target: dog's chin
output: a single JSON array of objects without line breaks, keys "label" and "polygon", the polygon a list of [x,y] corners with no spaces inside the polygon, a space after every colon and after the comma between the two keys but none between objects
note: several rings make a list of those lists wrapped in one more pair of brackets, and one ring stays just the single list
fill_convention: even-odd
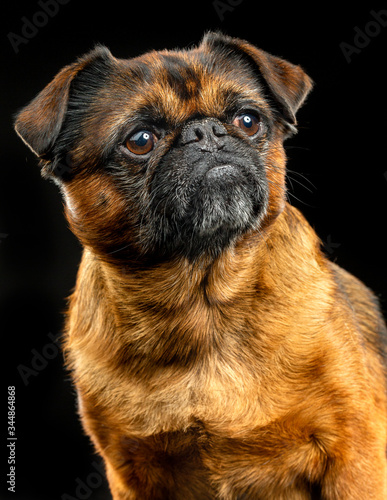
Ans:
[{"label": "dog's chin", "polygon": [[[153,232],[158,238],[156,245],[159,254],[179,254],[191,259],[195,259],[201,255],[216,257],[240,236],[251,229],[257,229],[266,211],[268,194],[266,179],[262,173],[262,169],[228,163],[206,166],[200,175],[196,175],[189,183],[175,184],[171,183],[168,195],[163,200],[158,200],[152,217],[157,226]],[[168,185],[163,181],[163,186]]]},{"label": "dog's chin", "polygon": [[248,189],[247,183],[242,179],[236,167],[231,165],[221,165],[212,168],[205,174],[191,198],[191,202],[186,216],[184,225],[200,237],[210,237],[220,231],[227,233],[237,232],[249,227],[258,214],[259,210],[258,199],[256,201]]}]

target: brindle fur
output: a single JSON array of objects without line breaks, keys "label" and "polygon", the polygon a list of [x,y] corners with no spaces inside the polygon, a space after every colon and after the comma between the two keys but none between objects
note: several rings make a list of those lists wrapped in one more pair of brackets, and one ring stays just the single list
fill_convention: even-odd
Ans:
[{"label": "brindle fur", "polygon": [[[286,202],[284,139],[295,131],[295,114],[313,85],[302,69],[239,40],[209,32],[198,47],[187,50],[152,52],[130,60],[115,59],[105,47],[99,47],[63,70],[17,117],[16,131],[41,159],[44,176],[55,180],[64,196],[67,221],[85,248],[76,285],[69,303],[64,348],[79,397],[79,410],[84,428],[104,460],[114,500],[269,500],[352,500],[387,499],[386,430],[386,395],[384,353],[385,326],[375,297],[361,282],[328,260],[320,249],[320,241],[300,212]],[[185,127],[210,120],[222,133],[223,149],[241,165],[242,175],[219,180],[219,203],[209,195],[218,188],[204,184],[192,195],[197,177],[190,164],[191,152],[181,142]],[[154,151],[146,160],[125,154],[121,146],[134,126],[146,128],[151,125],[162,133]],[[259,109],[265,128],[261,138],[252,141],[232,124],[232,116],[246,108]],[[218,210],[222,230],[213,230],[210,210]],[[238,212],[239,207],[250,209],[244,219]],[[227,210],[235,210],[235,227]]]}]

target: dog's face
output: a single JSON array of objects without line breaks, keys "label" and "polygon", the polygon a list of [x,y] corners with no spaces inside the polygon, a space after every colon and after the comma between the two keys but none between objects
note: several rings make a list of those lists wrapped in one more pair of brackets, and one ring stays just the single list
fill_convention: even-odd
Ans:
[{"label": "dog's face", "polygon": [[18,116],[15,129],[42,160],[44,175],[55,179],[64,195],[67,216],[73,230],[83,244],[106,258],[137,259],[142,256],[163,258],[178,255],[193,259],[201,255],[214,257],[246,235],[262,231],[282,210],[285,197],[285,159],[282,144],[284,137],[294,131],[295,114],[311,87],[311,81],[300,68],[264,52],[243,41],[216,34],[207,34],[199,47],[184,51],[152,52],[131,60],[116,60],[107,49],[99,47],[63,70]]}]

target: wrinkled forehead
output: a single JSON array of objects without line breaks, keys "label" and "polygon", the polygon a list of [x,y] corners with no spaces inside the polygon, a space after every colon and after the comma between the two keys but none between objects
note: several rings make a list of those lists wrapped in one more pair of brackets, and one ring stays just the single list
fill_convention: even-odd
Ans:
[{"label": "wrinkled forehead", "polygon": [[134,108],[140,109],[144,107],[153,108],[155,112],[177,123],[185,119],[194,113],[213,116],[222,115],[224,111],[238,106],[241,100],[256,102],[263,107],[264,101],[260,94],[259,84],[252,71],[247,65],[233,63],[226,58],[216,58],[215,55],[193,50],[189,52],[165,52],[151,53],[131,61],[129,74],[130,86],[135,85],[135,99]]},{"label": "wrinkled forehead", "polygon": [[136,122],[164,122],[169,128],[177,127],[193,116],[209,116],[221,119],[245,107],[253,106],[264,109],[269,107],[263,96],[256,76],[248,64],[217,57],[213,54],[194,49],[189,51],[174,51],[152,52],[131,60],[116,60],[115,73],[105,81],[105,85],[94,103],[95,123],[103,123],[105,138],[120,126],[128,126]]}]

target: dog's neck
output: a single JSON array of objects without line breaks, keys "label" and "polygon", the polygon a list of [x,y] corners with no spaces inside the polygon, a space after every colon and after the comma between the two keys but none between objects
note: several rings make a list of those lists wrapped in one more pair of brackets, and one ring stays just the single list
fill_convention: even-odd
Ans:
[{"label": "dog's neck", "polygon": [[215,259],[204,256],[195,260],[191,261],[184,257],[176,257],[170,260],[160,261],[151,265],[139,267],[128,264],[107,262],[97,258],[99,269],[105,283],[110,302],[115,304],[126,315],[128,310],[141,308],[149,311],[153,310],[164,311],[170,316],[176,314],[183,316],[187,314],[192,308],[199,307],[203,310],[214,308],[229,308],[234,303],[252,292],[260,280],[259,275],[264,266],[263,262],[267,257],[266,241],[268,233],[251,232],[247,234],[233,246],[225,250],[220,256]]},{"label": "dog's neck", "polygon": [[[291,322],[291,305],[282,298],[291,296],[299,302],[307,301],[303,291],[303,283],[314,280],[321,289],[320,254],[317,238],[307,224],[300,213],[291,207],[287,207],[274,223],[263,233],[252,233],[246,236],[211,263],[205,260],[192,263],[184,259],[176,259],[168,263],[161,263],[141,270],[105,262],[86,250],[80,270],[81,278],[71,305],[72,309],[79,309],[79,318],[71,329],[81,342],[83,337],[91,332],[99,337],[98,345],[116,345],[116,354],[112,353],[110,357],[124,353],[131,360],[137,356],[155,357],[154,364],[173,362],[178,358],[179,363],[208,357],[231,342],[235,342],[241,333],[249,335],[248,319],[252,309],[259,312],[267,307],[267,297],[271,296],[271,314],[280,317],[282,322]],[[93,331],[93,317],[104,318],[105,325]],[[273,277],[279,273],[282,277],[281,288]],[[84,282],[95,291],[81,289]],[[87,296],[94,296],[99,299],[89,303]],[[277,251],[287,247],[287,255]],[[111,342],[112,335],[116,341]]]},{"label": "dog's neck", "polygon": [[[283,287],[289,281],[302,280],[302,275],[313,271],[320,254],[319,241],[300,213],[289,204],[274,223],[263,231],[248,233],[233,246],[223,252],[217,259],[201,258],[193,262],[181,257],[140,268],[120,261],[104,261],[86,249],[84,259],[92,268],[98,282],[109,296],[109,302],[117,307],[116,314],[120,315],[120,310],[127,312],[140,307],[144,310],[163,310],[169,313],[176,311],[183,315],[191,308],[199,304],[204,307],[230,307],[235,301],[246,300],[251,293],[257,294],[263,286],[266,294],[270,285],[271,270],[282,268]],[[279,243],[278,238],[287,240],[285,245],[280,246],[287,249],[288,257],[276,251]]]}]

